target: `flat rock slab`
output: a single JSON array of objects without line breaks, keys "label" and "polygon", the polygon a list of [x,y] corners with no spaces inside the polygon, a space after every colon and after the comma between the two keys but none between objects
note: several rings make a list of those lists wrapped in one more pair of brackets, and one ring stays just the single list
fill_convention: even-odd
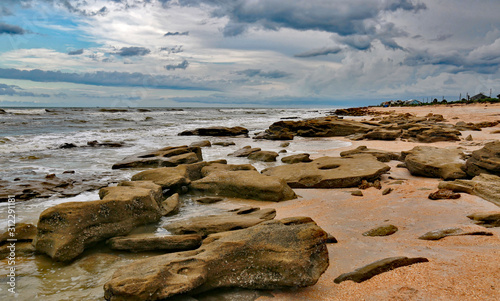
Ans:
[{"label": "flat rock slab", "polygon": [[351,158],[324,157],[316,159],[309,163],[300,163],[289,165],[284,165],[266,169],[261,173],[271,176],[284,179],[291,188],[337,188],[356,187],[360,185],[362,180],[373,181],[377,179],[383,174],[390,170],[390,167],[378,161],[374,156],[368,155],[357,155]]},{"label": "flat rock slab", "polygon": [[347,280],[351,280],[357,283],[360,283],[369,279],[377,275],[382,273],[387,272],[400,267],[407,266],[417,263],[428,262],[428,259],[421,257],[412,258],[404,257],[392,257],[390,258],[382,259],[360,268],[359,268],[352,272],[343,274],[336,278],[334,281],[337,284]]},{"label": "flat rock slab", "polygon": [[285,181],[277,177],[271,176],[263,175],[256,171],[250,170],[238,170],[236,171],[218,171],[210,172],[205,178],[191,182],[190,188],[194,193],[211,196],[220,196],[276,202],[290,200],[296,198],[295,194]]},{"label": "flat rock slab", "polygon": [[289,218],[278,221],[270,221],[245,229],[214,234],[204,240],[200,248],[196,250],[157,256],[136,261],[119,269],[104,286],[106,300],[160,300],[180,294],[188,294],[192,291],[202,292],[221,287],[236,287],[254,289],[273,289],[289,287],[304,287],[314,285],[329,266],[328,252],[325,242],[328,235],[309,218]]},{"label": "flat rock slab", "polygon": [[500,227],[500,211],[491,211],[487,212],[477,212],[467,216],[467,217],[471,219],[478,225],[480,225],[486,227]]},{"label": "flat rock slab", "polygon": [[265,221],[273,219],[276,215],[276,210],[271,208],[260,210],[259,208],[251,207],[245,207],[243,208],[235,209],[222,214],[197,217],[192,218],[171,223],[164,227],[170,232],[177,235],[188,234],[196,234],[204,236],[214,233],[229,231],[247,228],[256,225]]},{"label": "flat rock slab", "polygon": [[384,151],[384,150],[371,149],[365,146],[360,146],[355,149],[350,150],[341,152],[340,155],[342,157],[350,157],[354,155],[361,154],[369,154],[374,156],[381,162],[388,162],[392,160],[399,160],[399,159],[401,155],[400,153]]},{"label": "flat rock slab", "polygon": [[476,176],[482,173],[494,174],[500,176],[500,142],[499,140],[492,142],[488,143],[481,149],[474,151],[471,156],[466,163],[467,173],[471,176]]},{"label": "flat rock slab", "polygon": [[199,162],[203,160],[201,150],[201,148],[197,146],[179,146],[175,147],[167,147],[153,151],[140,153],[126,158],[112,166],[112,169],[133,168],[146,168],[169,167],[174,167],[183,164],[187,164]]},{"label": "flat rock slab", "polygon": [[281,160],[283,163],[292,164],[304,162],[310,162],[313,160],[309,158],[310,156],[310,154],[306,153],[301,153],[303,154],[299,154],[287,156],[282,158]]},{"label": "flat rock slab", "polygon": [[252,171],[257,171],[257,169],[250,164],[221,164],[215,163],[217,164],[213,164],[203,167],[201,171],[202,176],[204,177],[208,175],[213,172],[228,171],[245,171],[243,170]]},{"label": "flat rock slab", "polygon": [[196,234],[184,235],[158,236],[152,234],[141,234],[139,235],[134,235],[119,237],[114,237],[108,240],[107,243],[111,249],[118,250],[123,250],[133,252],[139,252],[160,250],[172,252],[173,251],[179,251],[192,250],[197,248],[201,245],[202,237]]},{"label": "flat rock slab", "polygon": [[407,152],[403,152],[404,159],[406,166],[412,175],[434,178],[442,178],[445,180],[452,180],[468,177],[464,170],[465,170],[465,155],[462,150],[455,148],[447,149],[428,146],[418,146]]},{"label": "flat rock slab", "polygon": [[493,234],[489,232],[481,231],[465,231],[459,228],[447,228],[445,229],[441,229],[430,231],[419,237],[419,239],[424,240],[439,240],[446,237],[451,236],[477,235],[479,235],[492,236]]},{"label": "flat rock slab", "polygon": [[266,162],[275,162],[277,157],[280,155],[278,153],[271,151],[256,151],[258,152],[254,152],[249,155],[248,154],[248,159],[251,160],[261,161]]},{"label": "flat rock slab", "polygon": [[456,192],[463,192],[471,194],[478,196],[499,206],[500,206],[500,177],[494,175],[486,174],[482,174],[475,177],[471,180],[463,180],[461,179],[450,182],[440,182],[438,188],[443,189],[448,189],[452,190]]}]

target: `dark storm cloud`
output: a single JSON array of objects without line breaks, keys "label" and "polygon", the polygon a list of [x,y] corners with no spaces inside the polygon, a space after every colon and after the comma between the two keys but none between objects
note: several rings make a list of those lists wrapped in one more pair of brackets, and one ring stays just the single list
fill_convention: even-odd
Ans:
[{"label": "dark storm cloud", "polygon": [[68,55],[79,55],[83,54],[84,50],[85,49],[77,49],[79,50],[70,51],[69,50]]},{"label": "dark storm cloud", "polygon": [[247,69],[245,70],[234,72],[239,75],[244,75],[250,77],[258,77],[274,79],[282,78],[290,76],[290,74],[282,71],[277,70],[271,71],[263,71],[260,69]]},{"label": "dark storm cloud", "polygon": [[189,31],[184,31],[186,32],[168,32],[164,34],[165,37],[170,36],[187,36],[189,35]]},{"label": "dark storm cloud", "polygon": [[22,89],[19,86],[13,85],[0,84],[0,95],[16,96],[39,97],[50,97],[50,95],[46,94],[36,94],[31,92],[27,92]]},{"label": "dark storm cloud", "polygon": [[195,80],[187,78],[182,78],[178,76],[151,75],[135,72],[136,73],[118,72],[111,72],[99,71],[91,73],[65,73],[58,71],[46,71],[35,69],[30,71],[15,69],[6,69],[0,68],[0,78],[28,80],[40,82],[64,82],[91,85],[102,86],[137,87],[142,87],[162,89],[193,90],[218,90],[218,86],[225,86],[223,82],[210,81],[196,82]]},{"label": "dark storm cloud", "polygon": [[18,26],[14,25],[4,24],[6,23],[0,23],[0,34],[18,35],[22,35],[26,33],[26,31],[22,28]]},{"label": "dark storm cloud", "polygon": [[167,70],[185,69],[189,66],[189,62],[186,60],[185,60],[178,64],[174,64],[166,65],[165,68]]},{"label": "dark storm cloud", "polygon": [[295,57],[304,58],[313,57],[331,54],[336,54],[342,51],[342,49],[338,47],[323,47],[325,48],[315,49],[294,55]]},{"label": "dark storm cloud", "polygon": [[114,54],[117,54],[123,57],[138,56],[144,56],[152,52],[148,49],[144,47],[124,47]]}]

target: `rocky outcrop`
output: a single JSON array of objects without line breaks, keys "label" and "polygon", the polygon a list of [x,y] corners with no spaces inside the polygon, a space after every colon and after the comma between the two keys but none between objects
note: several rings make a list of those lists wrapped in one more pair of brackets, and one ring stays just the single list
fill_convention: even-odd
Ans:
[{"label": "rocky outcrop", "polygon": [[451,180],[463,178],[467,176],[464,170],[465,166],[464,155],[463,151],[457,148],[447,149],[428,146],[417,146],[411,150],[402,153],[406,166],[412,175],[436,178],[442,178],[445,180]]},{"label": "rocky outcrop", "polygon": [[292,189],[281,178],[263,175],[254,170],[238,170],[236,171],[216,171],[210,172],[205,178],[191,182],[190,189],[195,193],[214,196],[219,196],[277,202],[297,198]]},{"label": "rocky outcrop", "polygon": [[133,252],[156,251],[165,251],[172,252],[190,250],[196,249],[201,245],[202,237],[196,234],[182,235],[157,236],[153,234],[137,234],[135,235],[124,236],[118,237],[114,237],[108,240],[107,243],[111,249],[118,250],[123,250]]},{"label": "rocky outcrop", "polygon": [[255,207],[242,207],[244,208],[234,209],[222,214],[205,216],[201,216],[173,222],[165,226],[168,231],[174,234],[180,235],[187,234],[197,234],[205,237],[210,234],[247,228],[261,223],[265,221],[273,219],[276,215],[276,211],[270,208],[261,210]]},{"label": "rocky outcrop", "polygon": [[500,141],[496,141],[488,143],[481,149],[474,151],[471,156],[466,163],[466,169],[467,173],[471,176],[476,176],[483,173],[498,175],[500,176]]},{"label": "rocky outcrop", "polygon": [[245,147],[232,153],[228,154],[228,156],[241,157],[247,157],[251,154],[255,152],[261,151],[261,149],[259,148],[253,148],[250,146],[245,146]]},{"label": "rocky outcrop", "polygon": [[419,237],[419,239],[424,240],[439,240],[446,237],[451,236],[477,235],[492,236],[493,234],[489,232],[481,231],[465,231],[459,228],[448,228],[444,229],[441,229],[430,231]]},{"label": "rocky outcrop", "polygon": [[350,150],[341,152],[340,155],[342,157],[352,157],[353,155],[362,154],[369,154],[374,156],[381,162],[388,162],[392,160],[399,160],[399,159],[401,155],[400,153],[391,152],[382,150],[372,149],[369,148],[365,146],[360,146],[355,149]]},{"label": "rocky outcrop", "polygon": [[282,158],[281,160],[283,163],[292,164],[304,162],[310,162],[313,160],[308,157],[311,156],[307,153],[301,153],[303,154],[299,154],[287,156]]},{"label": "rocky outcrop", "polygon": [[70,261],[82,253],[84,249],[98,242],[116,236],[125,235],[138,226],[158,221],[161,216],[158,204],[161,200],[154,198],[155,193],[150,189],[139,187],[122,186],[120,187],[110,187],[101,194],[102,200],[96,201],[63,203],[47,209],[41,213],[38,223],[38,231],[34,243],[37,251],[46,254],[56,261]]},{"label": "rocky outcrop", "polygon": [[190,130],[179,133],[179,136],[191,136],[193,135],[202,136],[248,136],[249,131],[245,128],[237,126],[238,127],[217,127],[199,128],[194,130]]},{"label": "rocky outcrop", "polygon": [[265,162],[275,162],[277,157],[279,156],[278,153],[271,151],[258,151],[250,154],[248,157],[249,160],[253,160]]},{"label": "rocky outcrop", "polygon": [[145,152],[128,157],[117,163],[112,166],[112,169],[135,168],[174,167],[183,164],[189,164],[199,162],[203,160],[200,146],[199,147],[179,146],[177,147],[168,147],[149,152]]},{"label": "rocky outcrop", "polygon": [[475,224],[480,225],[486,227],[500,227],[500,211],[491,211],[487,212],[477,212],[467,216],[469,218],[474,221]]},{"label": "rocky outcrop", "polygon": [[500,206],[500,177],[493,175],[486,174],[482,174],[475,177],[471,180],[463,180],[461,179],[450,182],[440,182],[438,187],[441,189],[448,189],[452,190],[456,192],[463,192],[471,194],[478,196],[499,206]]},{"label": "rocky outcrop", "polygon": [[334,282],[338,284],[344,281],[349,280],[359,283],[368,280],[373,277],[382,273],[387,272],[400,267],[407,266],[418,263],[428,262],[428,259],[421,257],[412,258],[404,257],[391,257],[374,262],[363,267],[359,268],[352,272],[343,274],[336,278]]},{"label": "rocky outcrop", "polygon": [[314,285],[328,266],[328,251],[325,244],[327,234],[309,218],[289,218],[278,221],[271,221],[246,229],[215,234],[209,236],[198,250],[163,255],[137,261],[116,271],[111,280],[104,285],[106,300],[158,300],[193,291],[200,292],[220,287],[235,287],[255,289],[272,289],[290,287],[302,287]]},{"label": "rocky outcrop", "polygon": [[351,158],[322,157],[307,163],[300,163],[289,165],[285,165],[269,168],[262,171],[263,174],[283,179],[293,188],[337,188],[356,187],[361,184],[362,180],[373,181],[379,178],[381,175],[390,170],[390,167],[380,162],[374,157],[370,155],[357,155]]}]

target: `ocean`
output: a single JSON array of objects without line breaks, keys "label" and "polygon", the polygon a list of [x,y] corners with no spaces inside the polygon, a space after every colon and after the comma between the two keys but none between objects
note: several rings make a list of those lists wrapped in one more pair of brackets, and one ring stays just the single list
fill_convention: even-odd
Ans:
[{"label": "ocean", "polygon": [[[11,182],[16,179],[29,180],[42,179],[49,174],[55,174],[58,178],[73,177],[100,179],[112,184],[129,178],[139,170],[112,170],[111,166],[127,156],[164,147],[186,145],[203,140],[214,142],[231,141],[236,144],[228,147],[218,146],[206,147],[202,149],[204,161],[225,159],[231,164],[252,164],[259,170],[281,164],[279,157],[277,162],[252,162],[245,158],[228,157],[229,154],[247,145],[278,152],[282,141],[252,140],[255,134],[265,130],[274,122],[286,119],[302,119],[326,116],[333,109],[291,109],[273,108],[259,109],[191,108],[176,109],[160,108],[122,108],[116,109],[84,108],[4,108],[6,114],[0,114],[0,180]],[[46,256],[31,256],[19,263],[18,300],[38,298],[42,300],[103,300],[102,282],[109,276],[107,272],[92,268],[92,272],[84,272],[77,266],[54,263]],[[51,206],[70,201],[90,201],[99,199],[96,189],[69,198],[56,194],[46,198],[37,198],[16,203],[16,223],[36,223],[40,213]],[[307,152],[312,155],[323,150],[346,146],[350,143],[327,138],[304,138],[296,137],[287,148],[287,155]],[[241,126],[250,130],[249,138],[178,136],[181,131],[210,126]],[[173,217],[164,217],[159,225],[151,226],[156,233],[169,233],[160,226],[173,220],[218,211],[212,207],[185,200],[179,214]],[[7,228],[7,203],[0,203],[0,230],[4,233]],[[123,147],[88,147],[88,141],[123,143]],[[123,260],[130,261],[145,255],[137,254],[127,255],[119,254]],[[6,295],[6,285],[1,285],[0,295]],[[77,146],[72,148],[59,148],[65,143]],[[2,260],[0,265],[5,265],[6,261]]]}]

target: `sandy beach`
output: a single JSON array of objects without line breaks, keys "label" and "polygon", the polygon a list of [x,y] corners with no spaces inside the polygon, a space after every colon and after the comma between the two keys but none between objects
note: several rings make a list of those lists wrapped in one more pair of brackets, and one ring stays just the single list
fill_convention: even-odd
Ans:
[{"label": "sandy beach", "polygon": [[[390,161],[391,171],[382,177],[382,188],[391,187],[395,190],[384,197],[379,189],[371,188],[363,191],[364,197],[351,196],[350,192],[356,189],[296,189],[301,198],[277,204],[266,204],[256,203],[251,205],[276,208],[279,218],[294,216],[310,216],[324,229],[338,239],[338,244],[329,244],[330,266],[315,286],[303,289],[274,292],[275,298],[262,297],[257,300],[452,300],[500,300],[500,228],[491,228],[492,236],[464,236],[448,237],[438,241],[428,241],[416,239],[421,235],[432,230],[455,227],[474,230],[485,228],[473,224],[466,216],[474,212],[499,210],[498,206],[475,196],[462,193],[461,198],[453,200],[431,200],[427,197],[430,192],[437,190],[439,179],[435,179],[412,176],[407,169],[396,167],[397,161]],[[500,104],[485,105],[374,108],[376,111],[406,113],[424,116],[429,113],[441,114],[451,123],[464,122],[494,121],[500,119]],[[397,269],[379,275],[362,283],[347,281],[337,285],[333,281],[336,277],[377,260],[393,256],[426,257],[430,261]],[[441,142],[429,144],[440,147],[462,146],[466,151],[472,151],[481,147],[484,143],[499,138],[500,134],[493,134],[500,126],[472,132],[462,132],[463,137],[472,134],[473,142]],[[319,155],[338,156],[341,151],[364,145],[373,148],[391,151],[409,150],[420,144],[400,141],[364,141],[353,141],[350,147],[326,151]],[[399,230],[396,234],[386,237],[364,237],[362,233],[377,226],[390,223],[397,226]]]}]

